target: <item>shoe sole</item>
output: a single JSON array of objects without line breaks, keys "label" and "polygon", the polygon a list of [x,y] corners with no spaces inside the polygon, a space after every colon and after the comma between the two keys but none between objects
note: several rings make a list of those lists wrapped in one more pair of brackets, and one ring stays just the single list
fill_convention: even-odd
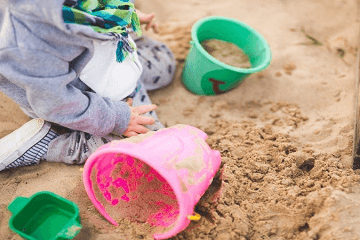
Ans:
[{"label": "shoe sole", "polygon": [[49,132],[51,125],[50,123],[46,122],[42,119],[33,119],[22,126],[18,129],[1,139],[0,140],[0,172],[10,164],[20,157],[29,149],[41,140]]}]

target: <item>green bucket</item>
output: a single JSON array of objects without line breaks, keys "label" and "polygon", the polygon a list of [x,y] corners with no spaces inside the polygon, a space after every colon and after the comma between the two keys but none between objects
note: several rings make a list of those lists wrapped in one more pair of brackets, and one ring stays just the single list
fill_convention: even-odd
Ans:
[{"label": "green bucket", "polygon": [[[190,51],[186,59],[182,75],[182,80],[186,88],[192,92],[199,95],[216,95],[227,91],[237,86],[242,81],[251,74],[264,70],[271,63],[271,51],[269,46],[265,39],[254,29],[240,21],[234,19],[218,16],[213,16],[204,18],[196,22],[192,28],[192,38]],[[246,55],[248,55],[252,68],[239,68],[228,65],[214,58],[202,47],[200,43],[205,40],[210,40],[215,39],[233,43],[243,50]]]},{"label": "green bucket", "polygon": [[80,231],[82,227],[80,223],[79,209],[76,204],[51,192],[43,191],[35,194],[29,198],[23,197],[18,197],[13,200],[8,207],[8,208],[13,215],[10,219],[9,224],[10,229],[26,239],[33,240],[58,240],[73,239]]}]

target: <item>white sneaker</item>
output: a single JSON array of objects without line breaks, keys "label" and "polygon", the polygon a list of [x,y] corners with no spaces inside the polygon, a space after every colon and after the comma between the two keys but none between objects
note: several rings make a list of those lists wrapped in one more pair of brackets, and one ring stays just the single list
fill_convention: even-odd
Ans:
[{"label": "white sneaker", "polygon": [[49,122],[46,122],[42,119],[33,119],[21,127],[8,135],[0,139],[0,171],[5,170],[3,169],[13,168],[21,166],[31,165],[39,163],[42,157],[47,151],[50,141],[57,137],[59,134],[50,129],[51,125]]}]

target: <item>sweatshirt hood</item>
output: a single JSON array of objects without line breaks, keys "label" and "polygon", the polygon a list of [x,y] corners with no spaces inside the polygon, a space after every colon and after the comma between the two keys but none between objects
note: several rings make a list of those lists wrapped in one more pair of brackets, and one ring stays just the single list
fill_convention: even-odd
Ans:
[{"label": "sweatshirt hood", "polygon": [[[16,13],[16,15],[23,16],[22,19],[26,20],[27,17],[29,21],[31,21],[47,23],[55,27],[68,34],[73,34],[84,37],[93,39],[97,39],[101,41],[112,39],[115,37],[111,35],[107,35],[96,32],[90,27],[85,25],[73,24],[65,24],[63,17],[63,5],[66,0],[33,0],[29,3],[30,0],[1,0],[0,11],[0,22],[1,20],[1,11],[3,6],[8,7],[14,13]],[[0,33],[1,31],[1,23],[0,25]],[[4,5],[2,1],[5,1]]]},{"label": "sweatshirt hood", "polygon": [[20,13],[26,15],[30,16],[40,21],[51,23],[60,29],[66,30],[67,28],[64,22],[62,14],[62,7],[65,0],[31,0],[31,4],[29,4],[29,0],[5,0],[12,10]]}]

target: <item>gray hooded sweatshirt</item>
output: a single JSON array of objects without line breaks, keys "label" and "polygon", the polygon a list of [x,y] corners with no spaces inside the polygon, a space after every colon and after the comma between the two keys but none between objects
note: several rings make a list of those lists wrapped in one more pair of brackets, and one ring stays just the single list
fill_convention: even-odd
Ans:
[{"label": "gray hooded sweatshirt", "polygon": [[104,41],[116,41],[115,37],[95,32],[90,26],[71,24],[65,24],[62,15],[62,7],[64,0],[0,0],[0,90],[19,104],[25,113],[34,118],[41,118],[47,121],[59,124],[68,128],[85,132],[98,136],[104,136],[112,132],[119,135],[124,133],[130,121],[130,108],[126,102],[120,101],[114,102],[107,98],[103,98],[88,87],[79,79],[80,72],[90,60],[94,53],[93,40]]}]

